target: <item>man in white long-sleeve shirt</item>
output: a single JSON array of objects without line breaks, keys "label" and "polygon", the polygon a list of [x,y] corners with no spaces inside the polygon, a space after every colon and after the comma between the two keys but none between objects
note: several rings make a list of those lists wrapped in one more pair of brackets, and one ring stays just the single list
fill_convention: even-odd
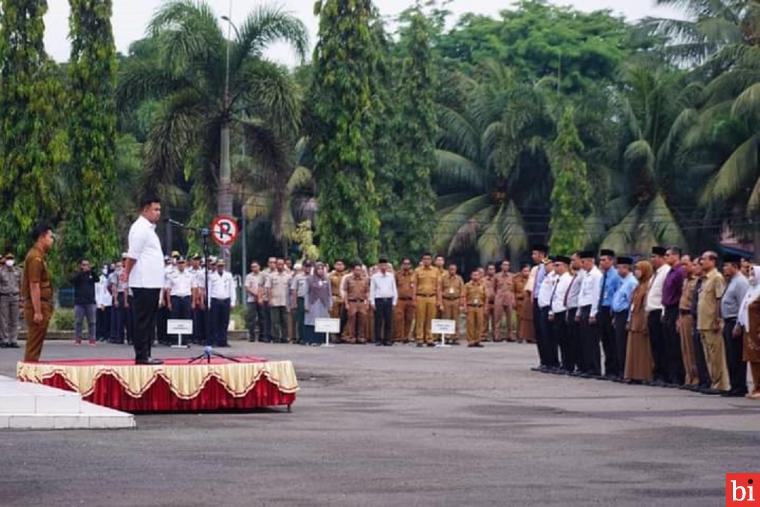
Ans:
[{"label": "man in white long-sleeve shirt", "polygon": [[595,266],[595,252],[580,252],[582,267],[585,273],[582,283],[578,301],[580,313],[580,344],[579,367],[584,377],[595,377],[601,375],[601,360],[599,336],[596,318],[600,301],[602,277],[602,272]]},{"label": "man in white long-sleeve shirt", "polygon": [[209,274],[208,286],[209,288],[210,303],[211,335],[207,341],[207,345],[214,345],[220,347],[228,347],[227,334],[230,316],[230,311],[236,304],[236,296],[235,283],[231,273],[225,270],[225,264],[223,259],[219,259],[216,264],[216,271]]},{"label": "man in white long-sleeve shirt", "polygon": [[562,363],[562,367],[570,373],[576,375],[580,373],[580,370],[576,371],[576,367],[579,365],[580,349],[580,319],[579,300],[582,283],[586,273],[582,268],[580,252],[575,252],[571,257],[571,265],[573,272],[571,281],[566,295],[567,317],[567,347],[563,354]]},{"label": "man in white long-sleeve shirt", "polygon": [[563,363],[564,365],[567,343],[567,321],[566,316],[567,312],[566,297],[572,278],[568,272],[571,259],[565,256],[556,256],[554,262],[554,269],[556,280],[551,297],[549,319],[551,326],[551,331],[547,340],[546,351],[548,363],[549,367],[559,371],[560,365],[560,361],[558,353],[558,347],[562,352]]},{"label": "man in white long-sleeve shirt", "polygon": [[392,346],[393,332],[392,333],[393,310],[397,302],[398,294],[394,275],[390,270],[387,259],[380,259],[377,272],[372,275],[370,282],[370,304],[374,314],[374,332],[375,344],[378,346]]},{"label": "man in white long-sleeve shirt", "polygon": [[546,332],[537,335],[537,346],[540,363],[539,367],[533,370],[544,372],[551,370],[553,367],[549,366],[550,360],[548,356],[548,349],[547,344],[551,340],[550,336],[552,332],[549,316],[551,305],[551,298],[556,280],[556,276],[554,272],[553,263],[544,264],[545,275],[541,281],[537,288],[537,298],[536,300],[539,313],[538,318],[540,324]]},{"label": "man in white long-sleeve shirt", "polygon": [[[665,261],[667,248],[656,246],[652,248],[651,262],[655,270],[646,299],[647,323],[652,354],[655,359],[662,357],[664,342],[662,319],[665,311],[662,302],[664,282],[671,268]],[[655,370],[652,384],[658,386],[664,386],[666,382],[666,372],[660,361],[655,361]]]}]

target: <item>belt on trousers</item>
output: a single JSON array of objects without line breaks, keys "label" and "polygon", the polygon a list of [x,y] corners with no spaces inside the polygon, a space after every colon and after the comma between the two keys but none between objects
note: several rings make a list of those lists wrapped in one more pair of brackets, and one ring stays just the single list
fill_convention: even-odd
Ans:
[{"label": "belt on trousers", "polygon": [[458,300],[461,298],[458,296],[454,296],[456,297],[444,297],[444,299],[449,300]]},{"label": "belt on trousers", "polygon": [[408,301],[413,299],[413,297],[399,297],[398,300]]},{"label": "belt on trousers", "polygon": [[679,314],[683,316],[688,315],[690,315],[690,310],[687,310],[679,309]]},{"label": "belt on trousers", "polygon": [[362,299],[348,299],[348,302],[351,303],[363,303],[366,301]]},{"label": "belt on trousers", "polygon": [[417,293],[417,296],[420,297],[433,297],[437,294],[429,294]]},{"label": "belt on trousers", "polygon": [[474,308],[479,308],[484,306],[481,304],[469,304],[466,306]]}]

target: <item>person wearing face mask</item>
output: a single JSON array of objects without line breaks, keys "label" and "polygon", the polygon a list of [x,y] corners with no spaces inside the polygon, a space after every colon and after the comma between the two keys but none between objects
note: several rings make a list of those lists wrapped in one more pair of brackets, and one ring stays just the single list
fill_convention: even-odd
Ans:
[{"label": "person wearing face mask", "polygon": [[95,286],[95,296],[97,309],[96,314],[96,337],[97,341],[104,342],[110,338],[112,296],[109,289],[108,276],[110,273],[109,265],[104,265],[101,270],[98,280]]},{"label": "person wearing face mask", "polygon": [[7,253],[2,259],[2,264],[0,264],[0,348],[20,348],[17,342],[18,334],[19,312],[21,281],[21,271],[15,265],[15,259],[13,253]]}]

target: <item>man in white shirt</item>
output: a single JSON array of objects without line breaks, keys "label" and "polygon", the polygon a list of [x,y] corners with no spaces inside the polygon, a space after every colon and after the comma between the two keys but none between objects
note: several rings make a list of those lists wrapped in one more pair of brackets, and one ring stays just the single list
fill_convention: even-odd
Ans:
[{"label": "man in white shirt", "polygon": [[109,267],[107,263],[103,267],[98,281],[95,286],[96,307],[97,307],[96,319],[97,329],[96,333],[97,341],[106,342],[110,337],[110,325],[111,309],[113,298],[109,289],[109,283],[108,279],[109,271]]},{"label": "man in white shirt", "polygon": [[601,292],[601,286],[603,274],[597,267],[595,263],[595,253],[589,251],[580,253],[582,267],[585,272],[581,286],[578,302],[580,314],[580,335],[581,339],[579,361],[579,368],[582,372],[581,376],[585,378],[592,377],[597,377],[601,375],[601,361],[600,340],[596,318],[598,311]]},{"label": "man in white shirt", "polygon": [[155,230],[161,214],[160,198],[150,196],[141,200],[141,214],[131,226],[128,237],[128,250],[125,268],[121,276],[122,281],[127,281],[133,293],[134,318],[135,326],[134,344],[136,364],[156,365],[164,362],[160,360],[151,358],[151,346],[155,338],[156,319],[160,294],[165,278],[162,247]]},{"label": "man in white shirt", "polygon": [[255,261],[250,264],[250,271],[246,276],[244,284],[245,285],[246,301],[247,306],[246,311],[248,333],[249,341],[253,342],[257,341],[263,337],[263,303],[262,299],[263,285],[260,270],[260,265]]},{"label": "man in white shirt", "polygon": [[544,265],[543,272],[545,273],[539,284],[537,280],[537,293],[536,302],[538,310],[537,322],[543,331],[537,334],[537,348],[539,356],[540,364],[535,370],[543,372],[549,371],[549,359],[547,353],[547,342],[551,339],[550,336],[552,332],[549,315],[551,304],[551,297],[557,277],[554,272],[553,259],[550,257],[550,263]]},{"label": "man in white shirt", "polygon": [[562,361],[562,367],[574,376],[580,374],[580,371],[575,369],[579,366],[580,342],[580,317],[579,300],[582,283],[586,273],[582,268],[580,252],[575,252],[571,257],[572,278],[566,295],[567,317],[567,346]]},{"label": "man in white shirt", "polygon": [[208,287],[210,298],[210,305],[211,335],[207,341],[207,345],[213,345],[219,347],[229,347],[227,337],[227,333],[230,317],[230,311],[236,304],[236,293],[234,280],[231,273],[225,270],[225,264],[224,259],[220,258],[216,263],[216,271],[209,273],[209,278]]},{"label": "man in white shirt", "polygon": [[662,321],[664,314],[664,308],[662,301],[664,282],[672,267],[664,260],[668,249],[656,245],[652,250],[650,261],[655,271],[651,280],[645,303],[647,314],[647,324],[652,355],[655,360],[655,368],[652,385],[659,386],[665,386],[668,381],[665,366],[658,359],[663,356],[664,338],[664,333]]},{"label": "man in white shirt", "polygon": [[396,284],[394,274],[390,271],[387,259],[380,259],[377,272],[372,275],[370,281],[370,304],[374,314],[374,337],[376,346],[392,346],[393,333],[392,332],[393,309],[396,305],[398,297]]},{"label": "man in white shirt", "polygon": [[[177,262],[176,268],[172,274],[167,277],[167,284],[165,291],[167,302],[167,308],[172,319],[178,319],[187,320],[192,318],[191,307],[192,285],[194,280],[194,276],[190,271],[186,269],[187,264],[185,259],[180,257]],[[173,338],[178,340],[177,335]]]},{"label": "man in white shirt", "polygon": [[567,335],[567,315],[566,297],[572,278],[568,271],[571,259],[565,256],[556,256],[554,263],[554,269],[556,280],[551,297],[549,318],[551,329],[546,345],[547,366],[558,372],[560,371],[560,362],[558,354],[558,347],[562,354],[562,365],[566,365]]},{"label": "man in white shirt", "polygon": [[193,333],[192,342],[196,344],[206,344],[207,329],[206,326],[208,319],[206,311],[207,306],[205,296],[206,269],[201,262],[202,259],[200,255],[194,255],[192,261],[192,265],[188,271],[194,276],[191,285],[191,309],[193,321]]}]

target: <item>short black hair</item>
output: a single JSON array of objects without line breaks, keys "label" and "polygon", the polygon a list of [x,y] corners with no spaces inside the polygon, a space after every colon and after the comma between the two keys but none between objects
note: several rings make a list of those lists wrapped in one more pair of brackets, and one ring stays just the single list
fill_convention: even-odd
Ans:
[{"label": "short black hair", "polygon": [[435,259],[441,258],[445,259],[445,256],[441,254],[437,254],[435,257]]},{"label": "short black hair", "polygon": [[682,251],[680,247],[676,246],[669,246],[667,250],[669,253],[678,255],[680,259],[680,257],[682,253]]},{"label": "short black hair", "polygon": [[83,258],[80,258],[79,262],[80,266],[83,262],[89,262],[89,259],[86,257],[81,257]]},{"label": "short black hair", "polygon": [[458,264],[456,262],[452,261],[448,263],[448,264],[449,267],[453,266],[458,268]]},{"label": "short black hair", "polygon": [[432,257],[432,254],[428,252],[426,252],[421,255],[421,258],[428,257]]},{"label": "short black hair", "polygon": [[407,262],[412,263],[412,259],[409,257],[404,257],[401,259],[401,263]]},{"label": "short black hair", "polygon": [[43,222],[36,225],[32,231],[30,236],[33,242],[36,242],[41,237],[47,234],[48,232],[54,229],[47,223]]},{"label": "short black hair", "polygon": [[160,199],[157,195],[153,194],[146,194],[140,201],[140,210],[144,209],[154,203],[161,203]]},{"label": "short black hair", "polygon": [[357,267],[363,268],[363,264],[362,261],[358,260],[356,260],[351,264],[353,270],[354,269]]}]

